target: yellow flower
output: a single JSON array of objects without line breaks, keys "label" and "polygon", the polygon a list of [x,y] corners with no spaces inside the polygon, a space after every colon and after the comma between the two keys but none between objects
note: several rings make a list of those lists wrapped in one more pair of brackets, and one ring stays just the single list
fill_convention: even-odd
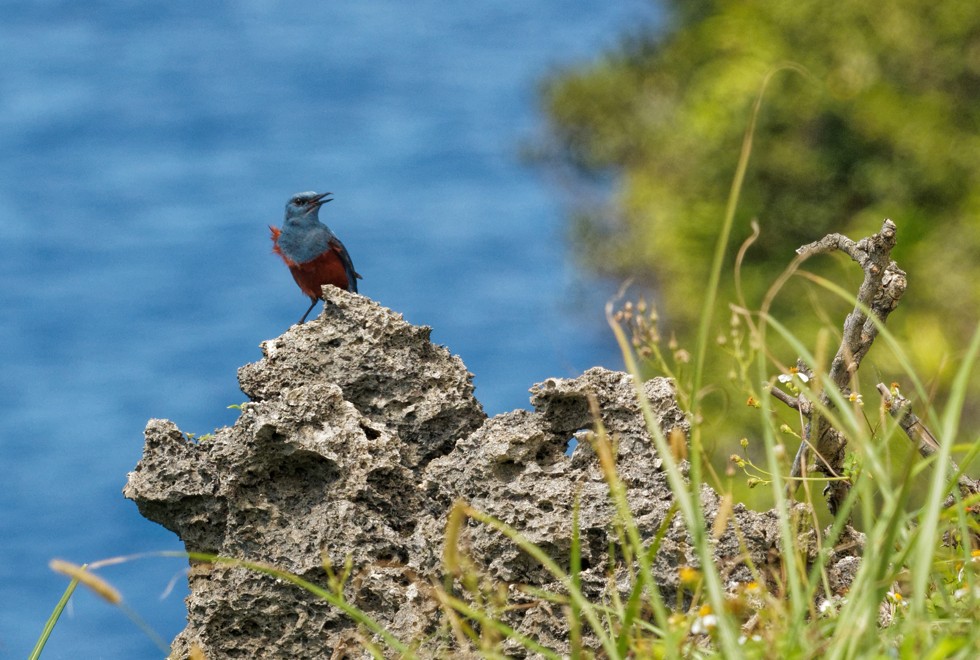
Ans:
[{"label": "yellow flower", "polygon": [[700,578],[700,572],[696,569],[687,565],[679,567],[679,578],[681,583],[687,585],[692,585],[698,582]]}]

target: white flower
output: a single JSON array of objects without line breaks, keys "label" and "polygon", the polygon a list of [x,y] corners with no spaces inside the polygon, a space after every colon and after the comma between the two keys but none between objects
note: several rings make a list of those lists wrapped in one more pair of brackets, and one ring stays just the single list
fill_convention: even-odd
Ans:
[{"label": "white flower", "polygon": [[804,373],[799,372],[795,368],[791,368],[789,373],[780,374],[776,379],[781,383],[790,383],[794,378],[798,378],[801,382],[806,383],[809,381],[809,377]]},{"label": "white flower", "polygon": [[697,616],[691,627],[691,634],[706,634],[717,626],[718,621],[717,616],[711,613]]},{"label": "white flower", "polygon": [[893,603],[901,607],[907,607],[908,603],[901,594],[901,593],[894,589],[886,592],[886,597]]}]

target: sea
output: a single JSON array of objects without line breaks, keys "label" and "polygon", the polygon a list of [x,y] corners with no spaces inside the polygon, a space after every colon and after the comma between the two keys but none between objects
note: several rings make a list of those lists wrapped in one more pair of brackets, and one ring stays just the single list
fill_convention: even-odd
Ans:
[{"label": "sea", "polygon": [[45,648],[44,659],[164,658],[153,636],[168,642],[185,626],[186,561],[151,554],[183,548],[174,534],[145,519],[120,492],[142,453],[142,431],[149,418],[167,418],[199,436],[235,422],[242,395],[235,369],[260,358],[259,343],[287,331],[309,304],[271,251],[268,224],[280,224],[287,197],[307,189],[335,194],[320,216],[342,238],[362,276],[361,292],[416,324],[431,325],[433,339],[461,357],[473,374],[477,395],[490,415],[528,406],[528,387],[549,377],[572,377],[597,364],[619,369],[623,363],[604,318],[604,305],[621,285],[583,271],[572,256],[567,230],[573,199],[551,175],[524,157],[545,135],[539,92],[545,77],[593,61],[639,31],[657,29],[664,12],[653,0],[562,0],[457,2],[311,1],[4,0],[0,9],[0,538],[0,658],[26,658],[69,581],[48,568],[52,558],[83,564],[122,556],[128,559],[98,572],[123,594],[123,607],[114,607],[82,588],[74,595]]}]

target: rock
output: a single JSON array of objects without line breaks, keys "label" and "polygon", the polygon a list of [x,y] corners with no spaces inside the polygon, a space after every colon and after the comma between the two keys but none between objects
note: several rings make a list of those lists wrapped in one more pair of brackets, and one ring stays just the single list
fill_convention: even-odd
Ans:
[{"label": "rock", "polygon": [[[594,367],[576,379],[550,379],[531,388],[534,411],[519,410],[487,419],[473,395],[472,378],[459,358],[429,341],[429,329],[414,326],[366,298],[326,286],[324,313],[317,319],[262,344],[264,359],[238,370],[242,389],[250,398],[235,425],[196,442],[169,421],[151,420],[146,427],[144,454],[123,491],[146,516],[178,534],[189,552],[207,552],[273,566],[321,586],[328,584],[325,560],[338,571],[349,561],[353,571],[343,591],[347,599],[403,642],[419,644],[421,656],[468,654],[451,630],[434,594],[444,580],[443,548],[449,511],[460,500],[512,526],[567,570],[571,552],[573,511],[578,500],[583,590],[596,600],[608,589],[612,562],[615,587],[628,593],[631,574],[619,555],[610,561],[609,548],[619,545],[610,495],[590,439],[592,424],[589,399],[594,396],[609,436],[615,440],[617,468],[641,536],[650,541],[664,525],[673,500],[659,457],[648,435],[630,375]],[[184,658],[194,644],[210,657],[369,657],[362,643],[371,636],[331,604],[293,585],[241,566],[192,562],[187,627],[174,642],[174,657]],[[537,562],[501,534],[483,525],[469,524],[460,535],[474,570],[490,584],[507,584],[510,600],[523,604],[503,615],[508,625],[560,653],[567,653],[569,633],[562,609],[530,596],[519,584],[561,592],[561,584]],[[762,571],[777,546],[776,516],[735,507],[732,517],[745,541],[740,541],[731,522],[717,543],[716,561],[730,580],[750,580],[745,555]],[[678,567],[698,564],[682,521],[673,517],[653,564],[664,598],[672,604],[678,596]],[[669,380],[655,377],[642,386],[663,432],[689,429]],[[700,497],[709,522],[719,510],[719,496],[705,486]],[[525,650],[510,643],[501,651],[519,657]],[[587,633],[583,643],[596,646]]]},{"label": "rock", "polygon": [[293,390],[314,383],[330,383],[339,387],[345,400],[353,404],[358,412],[380,428],[386,428],[405,440],[402,448],[406,465],[416,466],[448,451],[457,438],[467,435],[481,425],[486,417],[479,402],[473,396],[472,377],[459,358],[429,341],[431,328],[410,325],[399,315],[362,296],[345,294],[329,286],[320,318],[306,324],[294,326],[280,337],[261,344],[265,359],[241,368],[238,375],[243,392],[257,403],[285,397],[297,404],[302,403],[302,394]]}]

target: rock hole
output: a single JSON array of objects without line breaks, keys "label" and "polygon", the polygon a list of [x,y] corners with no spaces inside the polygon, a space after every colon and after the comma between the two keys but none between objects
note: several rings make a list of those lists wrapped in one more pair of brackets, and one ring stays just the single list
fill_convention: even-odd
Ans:
[{"label": "rock hole", "polygon": [[362,423],[360,426],[364,433],[367,438],[371,440],[377,439],[381,434],[381,432]]},{"label": "rock hole", "polygon": [[584,434],[589,432],[592,430],[587,428],[577,429],[574,433],[573,432],[565,444],[565,448],[564,453],[566,456],[570,456],[578,445],[582,440]]},{"label": "rock hole", "polygon": [[504,482],[510,482],[522,473],[524,469],[524,466],[513,461],[508,460],[499,463],[494,466],[494,472],[498,479]]}]

